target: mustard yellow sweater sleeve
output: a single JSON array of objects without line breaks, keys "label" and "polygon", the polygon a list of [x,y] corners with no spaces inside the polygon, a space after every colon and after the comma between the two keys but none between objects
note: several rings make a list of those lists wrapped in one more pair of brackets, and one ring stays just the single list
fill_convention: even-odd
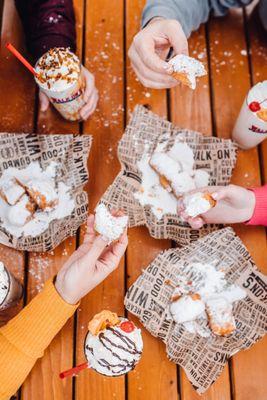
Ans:
[{"label": "mustard yellow sweater sleeve", "polygon": [[0,400],[5,400],[10,398],[18,389],[24,381],[34,365],[37,359],[43,356],[44,352],[54,337],[61,329],[66,322],[74,313],[78,305],[71,305],[65,302],[57,292],[52,281],[50,279],[45,285],[43,291],[39,294],[15,317],[0,329]]}]

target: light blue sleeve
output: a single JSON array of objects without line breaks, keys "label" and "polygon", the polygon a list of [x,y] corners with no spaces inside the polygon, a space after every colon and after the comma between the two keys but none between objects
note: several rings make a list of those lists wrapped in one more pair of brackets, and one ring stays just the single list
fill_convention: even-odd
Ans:
[{"label": "light blue sleeve", "polygon": [[[211,12],[216,16],[222,16],[226,14],[228,9],[234,7],[241,7],[249,4],[253,0],[148,0],[143,11],[142,20],[142,26],[144,27],[153,17],[160,16],[169,19],[175,19],[180,22],[187,37],[189,37],[192,31],[197,30],[201,24],[207,21]],[[267,0],[261,0],[265,3],[266,19],[267,17]]]}]

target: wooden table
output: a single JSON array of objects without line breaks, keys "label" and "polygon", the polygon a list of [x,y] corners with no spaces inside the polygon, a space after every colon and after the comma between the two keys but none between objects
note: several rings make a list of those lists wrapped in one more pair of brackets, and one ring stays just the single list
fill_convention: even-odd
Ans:
[{"label": "wooden table", "polygon": [[[196,91],[179,87],[170,91],[155,91],[144,88],[137,81],[130,67],[127,51],[133,36],[139,28],[141,11],[145,0],[74,0],[76,12],[78,39],[78,52],[85,65],[95,74],[100,96],[99,109],[88,122],[80,125],[63,121],[52,108],[45,114],[39,111],[36,91],[31,75],[2,47],[0,67],[0,130],[4,132],[73,133],[93,134],[94,140],[89,162],[90,182],[87,188],[90,199],[90,210],[94,209],[95,204],[119,171],[119,165],[116,155],[117,143],[121,136],[130,113],[136,104],[145,104],[157,113],[170,119],[178,125],[225,138],[229,137],[243,99],[251,84],[266,78],[264,73],[267,57],[267,48],[262,40],[258,25],[250,15],[252,10],[232,11],[227,18],[213,20],[206,26],[202,26],[190,39],[190,50],[192,55],[200,58],[208,64],[209,76],[201,80]],[[83,343],[88,321],[96,313],[105,307],[124,314],[123,300],[126,289],[160,250],[170,247],[171,242],[152,240],[145,228],[130,229],[128,251],[119,269],[83,300],[77,313],[51,343],[44,356],[36,365],[18,393],[17,398],[25,400],[66,400],[77,399],[104,400],[108,399],[125,400],[193,400],[198,398],[181,369],[167,360],[163,344],[144,331],[144,355],[137,369],[125,377],[108,379],[89,371],[83,371],[77,378],[60,381],[58,372],[84,361]],[[202,400],[267,400],[266,362],[267,358],[267,336],[250,350],[237,354],[228,364],[218,381],[202,396]],[[24,304],[28,303],[41,289],[44,282],[57,271],[82,240],[84,232],[82,228],[76,237],[68,239],[52,252],[45,254],[24,253],[0,246],[0,257],[25,285]],[[267,180],[267,143],[258,149],[239,153],[237,165],[232,182],[246,186],[259,185]],[[260,227],[234,226],[237,232],[245,243],[261,270],[267,272],[267,255],[265,230]],[[23,50],[23,37],[12,0],[4,0],[2,19],[2,44],[9,41]],[[2,323],[17,312],[17,308],[1,319]]]}]

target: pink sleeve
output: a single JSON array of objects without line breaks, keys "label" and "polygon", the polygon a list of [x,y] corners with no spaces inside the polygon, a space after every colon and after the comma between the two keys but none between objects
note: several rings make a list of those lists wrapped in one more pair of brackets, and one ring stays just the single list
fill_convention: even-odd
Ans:
[{"label": "pink sleeve", "polygon": [[267,226],[267,185],[257,188],[249,189],[253,191],[255,195],[256,201],[254,212],[251,219],[246,223],[249,225],[262,225]]}]

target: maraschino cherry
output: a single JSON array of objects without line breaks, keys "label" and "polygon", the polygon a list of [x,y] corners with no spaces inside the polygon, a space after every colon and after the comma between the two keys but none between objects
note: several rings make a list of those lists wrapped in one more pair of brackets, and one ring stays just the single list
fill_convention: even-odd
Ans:
[{"label": "maraschino cherry", "polygon": [[260,110],[261,108],[260,103],[256,101],[254,101],[250,103],[249,106],[249,107],[252,112],[256,112]]},{"label": "maraschino cherry", "polygon": [[129,333],[133,331],[134,331],[135,327],[133,323],[130,321],[123,321],[119,326],[124,332]]}]

